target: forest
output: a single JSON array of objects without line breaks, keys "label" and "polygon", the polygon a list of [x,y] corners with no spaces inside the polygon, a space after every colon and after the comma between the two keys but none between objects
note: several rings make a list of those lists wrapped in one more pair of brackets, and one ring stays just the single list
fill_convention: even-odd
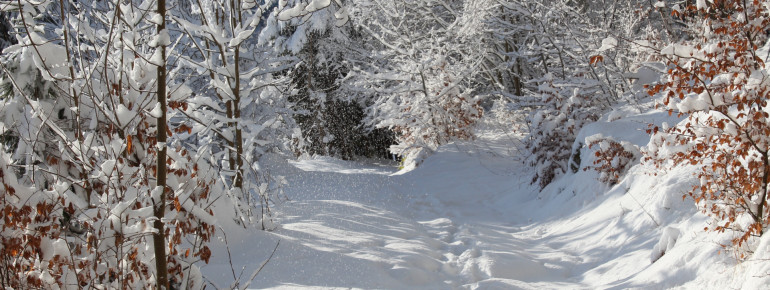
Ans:
[{"label": "forest", "polygon": [[[463,187],[487,176],[460,169],[458,163],[493,172],[480,147],[508,148],[498,166],[516,166],[517,186],[533,200],[549,200],[543,211],[557,213],[603,202],[601,191],[635,200],[619,205],[621,217],[638,215],[650,229],[640,234],[652,242],[638,242],[654,264],[672,254],[677,239],[684,239],[690,228],[719,241],[709,257],[760,272],[746,276],[770,279],[770,241],[764,233],[770,225],[768,198],[770,174],[770,74],[767,68],[770,2],[755,0],[98,0],[0,0],[0,174],[0,286],[9,289],[179,289],[236,288],[301,285],[264,281],[285,276],[261,272],[274,266],[283,271],[297,270],[281,262],[281,249],[311,242],[289,233],[303,200],[296,189],[316,181],[313,195],[333,187],[332,195],[376,180],[361,174],[318,181],[321,166],[354,166],[358,173],[379,174],[386,169],[365,167],[386,163],[393,176],[381,179],[409,201],[402,208],[418,213],[421,199],[443,183],[434,176],[450,172],[467,192],[461,211],[486,211],[469,204],[500,198],[500,204],[523,204],[512,191],[493,197],[480,193],[487,186],[502,192],[515,186],[504,179]],[[481,276],[467,267],[472,250],[466,255],[455,253],[415,280],[351,281],[347,284],[301,280],[310,287],[506,289],[520,284],[490,284],[508,276],[490,268]],[[658,205],[637,200],[635,184],[665,181],[673,185]],[[451,213],[434,217],[410,217],[420,235],[438,234]],[[246,263],[231,251],[254,241],[233,239],[252,231],[264,254]],[[668,283],[612,284],[608,278],[576,287],[673,287],[688,282],[663,278]],[[327,211],[308,206],[307,214],[333,214],[336,202]],[[481,248],[479,256],[495,263],[492,248]],[[568,194],[577,197],[586,187],[590,199],[564,201]],[[466,162],[447,152],[476,154]],[[473,229],[455,218],[452,228]],[[312,197],[350,202],[353,197]],[[761,288],[763,281],[734,287]],[[687,218],[687,226],[664,226]],[[565,284],[547,284],[544,288],[572,288]],[[493,239],[490,231],[473,239]],[[304,272],[323,265],[303,265]],[[420,282],[440,272],[435,281]]]}]

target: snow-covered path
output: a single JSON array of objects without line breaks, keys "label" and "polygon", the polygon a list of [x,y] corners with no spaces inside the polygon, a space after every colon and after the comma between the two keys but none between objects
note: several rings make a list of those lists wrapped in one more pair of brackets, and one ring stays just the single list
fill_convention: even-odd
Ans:
[{"label": "snow-covered path", "polygon": [[[604,187],[589,175],[573,174],[541,192],[529,183],[532,177],[519,168],[522,164],[492,138],[486,142],[446,145],[413,171],[398,174],[394,165],[367,164],[322,158],[285,163],[274,172],[288,177],[289,185],[285,190],[290,200],[276,207],[279,227],[271,232],[245,231],[227,236],[234,267],[230,268],[226,253],[215,253],[213,262],[202,270],[206,273],[223,273],[208,278],[220,286],[227,285],[236,277],[247,276],[268,256],[277,242],[281,241],[276,254],[250,286],[254,288],[286,288],[451,289],[461,288],[486,289],[620,288],[637,287],[665,288],[687,284],[699,288],[704,282],[691,283],[704,271],[729,269],[732,259],[703,250],[672,251],[658,262],[650,261],[653,249],[669,225],[685,229],[699,226],[703,218],[683,218],[697,213],[691,202],[649,194],[657,190],[679,194],[681,176],[672,173],[668,178],[648,179],[640,172],[613,188]],[[689,247],[715,249],[718,245],[702,238],[702,232],[684,231],[681,238]],[[668,209],[653,209],[660,203],[667,203]],[[708,266],[698,265],[704,262],[719,264]]]},{"label": "snow-covered path", "polygon": [[[300,171],[289,192],[294,201],[282,206],[279,213],[281,229],[275,232],[288,244],[281,251],[291,253],[283,258],[297,266],[273,267],[273,270],[297,268],[305,271],[285,273],[285,279],[255,282],[257,287],[281,286],[284,282],[292,285],[375,288],[455,288],[479,282],[496,283],[495,279],[508,279],[529,282],[562,280],[570,275],[561,262],[565,254],[537,244],[538,235],[531,235],[519,228],[528,221],[516,213],[518,209],[499,206],[500,198],[516,192],[526,197],[533,191],[520,177],[493,171],[481,167],[498,164],[470,156],[475,153],[460,146],[448,146],[416,170],[402,175],[394,175],[394,169],[321,158],[294,163]],[[264,275],[270,277],[279,276],[266,269]],[[271,263],[281,264],[282,258],[276,257]],[[511,160],[498,160],[502,163],[512,164]],[[328,255],[328,262],[317,255]]]}]

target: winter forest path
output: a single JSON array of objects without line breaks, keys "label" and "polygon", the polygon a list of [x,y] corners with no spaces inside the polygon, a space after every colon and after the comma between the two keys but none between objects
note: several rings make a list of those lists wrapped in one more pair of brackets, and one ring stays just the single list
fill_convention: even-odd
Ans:
[{"label": "winter forest path", "polygon": [[[603,263],[585,259],[576,247],[580,242],[577,237],[548,231],[555,220],[538,205],[538,192],[530,183],[531,177],[499,136],[483,136],[479,140],[443,147],[414,170],[406,173],[397,172],[393,164],[388,165],[344,161],[321,157],[284,164],[275,172],[287,177],[289,184],[285,190],[290,200],[276,206],[279,227],[270,233],[246,233],[242,236],[229,238],[231,244],[244,244],[244,249],[232,248],[236,273],[242,264],[247,274],[265,259],[279,238],[282,242],[272,259],[250,286],[257,288],[286,288],[445,289],[470,288],[493,289],[537,289],[561,287],[577,288],[590,287],[582,282],[586,272]],[[211,272],[224,272],[225,262],[213,262]],[[221,277],[222,281],[232,281],[227,277]]]}]

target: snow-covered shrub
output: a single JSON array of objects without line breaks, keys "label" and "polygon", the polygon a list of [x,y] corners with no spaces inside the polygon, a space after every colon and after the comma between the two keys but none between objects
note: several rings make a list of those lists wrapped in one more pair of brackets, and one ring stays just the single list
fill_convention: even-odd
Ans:
[{"label": "snow-covered shrub", "polygon": [[595,166],[585,168],[585,170],[590,168],[600,173],[599,180],[607,184],[612,185],[616,184],[631,166],[641,157],[641,153],[638,148],[629,142],[623,141],[619,142],[609,137],[604,137],[600,135],[596,135],[585,138],[589,148],[597,150],[594,152],[596,158],[593,163]]},{"label": "snow-covered shrub", "polygon": [[439,146],[455,139],[465,140],[473,138],[473,126],[481,117],[483,113],[479,98],[473,96],[468,92],[462,92],[457,86],[457,81],[446,68],[446,63],[440,62],[437,66],[427,72],[436,73],[430,75],[431,83],[426,84],[427,92],[411,96],[400,96],[397,107],[394,99],[381,103],[379,109],[381,113],[391,117],[380,122],[378,126],[388,127],[395,131],[399,144],[435,149]]},{"label": "snow-covered shrub", "polygon": [[434,153],[430,148],[416,146],[412,147],[408,147],[401,145],[392,145],[390,149],[393,152],[399,152],[400,159],[399,170],[410,170],[415,168],[421,164],[429,156]]},{"label": "snow-covered shrub", "polygon": [[311,31],[303,48],[295,54],[301,61],[289,71],[291,94],[288,98],[295,112],[293,116],[301,130],[293,144],[293,148],[297,156],[304,154],[332,156],[348,160],[357,157],[385,157],[389,146],[395,143],[392,132],[386,129],[368,130],[364,120],[366,116],[366,104],[371,102],[369,96],[349,95],[339,82],[349,70],[344,63],[346,46],[361,44],[362,38],[349,39],[354,36],[349,26],[338,27],[334,25],[320,25],[320,31]]},{"label": "snow-covered shrub", "polygon": [[[457,139],[468,139],[473,137],[472,129],[483,113],[477,93],[472,86],[474,78],[478,73],[474,58],[467,54],[475,47],[461,40],[455,27],[460,24],[464,7],[460,1],[443,2],[432,0],[421,0],[400,2],[376,0],[355,2],[350,5],[351,21],[368,37],[367,48],[374,51],[354,64],[347,79],[350,90],[365,90],[374,96],[374,101],[369,108],[367,121],[370,126],[378,128],[387,128],[395,132],[398,145],[392,149],[416,148],[422,147],[434,150],[441,145]],[[395,151],[393,153],[403,155],[409,152]],[[420,31],[424,36],[412,32]]]},{"label": "snow-covered shrub", "polygon": [[[0,285],[6,288],[12,287],[33,289],[57,287],[57,277],[61,276],[66,268],[61,264],[68,264],[69,251],[62,228],[67,224],[60,224],[63,198],[54,190],[35,190],[31,187],[20,184],[12,167],[13,162],[5,148],[0,148],[0,182],[3,187],[0,191],[0,211],[3,217],[0,221]],[[70,271],[69,275],[75,274]]]},{"label": "snow-covered shrub", "polygon": [[[21,1],[16,3],[4,3],[2,7],[14,20],[18,43],[4,50],[3,90],[0,128],[9,146],[2,150],[0,169],[5,189],[2,194],[5,211],[2,261],[6,270],[2,286],[20,288],[146,288],[173,283],[184,288],[202,288],[202,279],[195,263],[208,260],[212,254],[207,245],[214,231],[213,213],[209,207],[221,192],[210,190],[220,183],[211,163],[211,152],[197,148],[184,137],[190,129],[167,121],[178,115],[181,101],[189,96],[189,89],[175,72],[165,74],[166,62],[162,50],[170,41],[162,25],[164,17],[152,17],[143,12],[151,9],[149,1],[140,8],[113,1],[77,2]],[[167,272],[157,266],[159,260],[168,265]]]},{"label": "snow-covered shrub", "polygon": [[[292,146],[291,137],[296,126],[286,91],[290,79],[285,72],[297,63],[286,51],[297,52],[306,39],[307,26],[321,25],[316,14],[301,13],[311,19],[291,31],[283,25],[294,18],[291,6],[300,5],[307,1],[255,2],[251,1],[236,5],[225,1],[179,2],[179,9],[172,10],[174,23],[183,33],[179,37],[179,70],[191,74],[192,78],[184,81],[192,90],[190,98],[179,100],[182,105],[180,120],[190,128],[188,138],[211,153],[220,172],[225,195],[238,200],[232,203],[235,222],[243,226],[259,221],[266,230],[271,218],[270,205],[281,192],[284,178],[271,174],[259,161],[264,154],[289,151]],[[298,144],[301,133],[295,135]],[[261,206],[261,211],[254,211],[256,206]],[[322,4],[314,9],[325,9]]]},{"label": "snow-covered shrub", "polygon": [[716,219],[709,229],[721,232],[728,230],[736,231],[733,245],[740,247],[755,237],[763,235],[770,225],[770,213],[767,206],[770,183],[770,107],[768,101],[770,94],[770,75],[766,69],[764,49],[768,36],[766,28],[770,25],[770,12],[765,4],[755,1],[698,1],[682,11],[688,20],[693,39],[671,44],[659,51],[659,58],[666,59],[669,69],[665,81],[650,88],[650,94],[662,94],[662,108],[689,118],[674,126],[653,127],[649,130],[653,135],[647,149],[647,159],[660,167],[682,164],[699,166],[700,183],[685,195],[693,198],[703,211]]},{"label": "snow-covered shrub", "polygon": [[650,256],[650,260],[653,264],[673,248],[681,235],[681,231],[679,229],[672,227],[666,227],[663,231],[659,239],[658,243],[654,246]]},{"label": "snow-covered shrub", "polygon": [[[543,187],[567,170],[574,137],[583,125],[595,121],[610,108],[619,104],[639,105],[639,98],[647,97],[646,91],[640,93],[629,78],[642,61],[648,61],[649,54],[646,50],[632,47],[634,41],[644,37],[646,31],[659,31],[670,15],[642,1],[535,1],[512,0],[500,1],[482,0],[468,5],[482,20],[468,23],[479,23],[483,29],[473,30],[475,39],[482,39],[486,45],[480,57],[488,62],[480,67],[487,71],[479,76],[496,86],[487,88],[491,92],[510,98],[519,107],[518,111],[529,113],[530,131],[529,149],[534,154],[530,160],[536,171],[535,181]],[[638,15],[646,15],[641,20]]]},{"label": "snow-covered shrub", "polygon": [[555,178],[567,172],[572,146],[575,141],[576,135],[583,125],[598,120],[600,111],[597,111],[596,98],[578,88],[569,89],[569,86],[559,88],[553,84],[553,80],[549,80],[549,85],[541,85],[540,91],[543,107],[538,110],[530,117],[531,127],[534,128],[526,147],[533,153],[529,158],[530,164],[535,167],[536,173],[532,182],[538,182],[541,188],[545,187]]}]

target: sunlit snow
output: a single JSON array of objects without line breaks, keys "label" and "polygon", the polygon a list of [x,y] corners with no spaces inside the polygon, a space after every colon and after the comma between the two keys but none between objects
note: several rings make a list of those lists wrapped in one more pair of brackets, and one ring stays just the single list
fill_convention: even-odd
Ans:
[{"label": "sunlit snow", "polygon": [[[237,230],[226,231],[235,273],[252,273],[269,255],[279,240],[280,244],[274,256],[251,284],[254,288],[298,289],[306,288],[445,289],[664,288],[676,287],[695,288],[763,288],[769,277],[751,276],[755,281],[741,282],[743,269],[759,270],[758,262],[739,264],[730,254],[720,253],[720,245],[729,235],[702,231],[709,219],[700,213],[691,200],[684,200],[680,197],[694,182],[691,168],[684,167],[662,172],[648,166],[636,165],[619,184],[610,187],[597,181],[597,173],[590,170],[564,176],[540,192],[531,183],[531,173],[511,146],[512,136],[487,129],[477,141],[451,143],[442,147],[422,164],[409,172],[397,172],[396,165],[380,161],[344,161],[327,157],[319,157],[289,162],[274,158],[271,166],[290,180],[286,192],[290,200],[277,206],[277,228],[269,232]],[[644,130],[646,123],[676,122],[675,118],[662,113],[637,115],[592,124],[580,131],[579,140],[601,133],[643,147],[648,138]],[[234,280],[226,252],[215,252],[214,261],[201,269],[216,285],[227,285]],[[584,157],[592,154],[584,148]]]}]

